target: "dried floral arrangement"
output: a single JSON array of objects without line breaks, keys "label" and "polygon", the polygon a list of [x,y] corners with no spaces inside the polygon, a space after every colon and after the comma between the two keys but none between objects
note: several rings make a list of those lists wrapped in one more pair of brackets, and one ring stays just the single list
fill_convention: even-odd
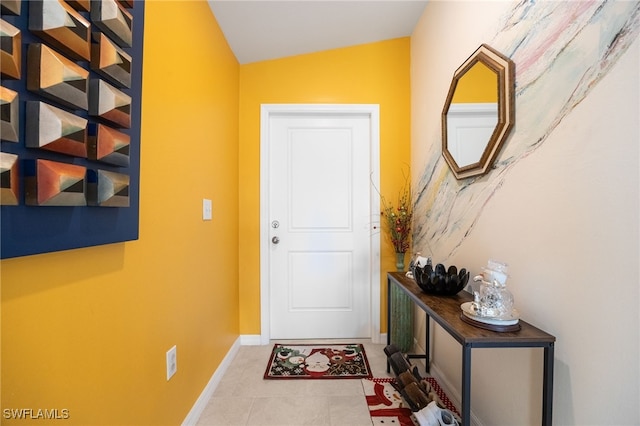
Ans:
[{"label": "dried floral arrangement", "polygon": [[408,176],[405,176],[405,182],[398,195],[396,204],[390,202],[383,196],[381,196],[382,211],[381,213],[382,219],[386,225],[386,229],[396,253],[406,253],[410,246],[411,229],[413,213],[413,208],[410,181]]}]

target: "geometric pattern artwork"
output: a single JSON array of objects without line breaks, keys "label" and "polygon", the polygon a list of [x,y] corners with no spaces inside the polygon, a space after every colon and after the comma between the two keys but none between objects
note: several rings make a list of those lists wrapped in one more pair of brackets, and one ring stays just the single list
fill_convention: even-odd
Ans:
[{"label": "geometric pattern artwork", "polygon": [[115,0],[103,0],[101,1],[92,3],[91,12],[91,19],[95,26],[96,26],[122,47],[130,47],[132,43],[132,28],[133,20],[131,15]]},{"label": "geometric pattern artwork", "polygon": [[122,167],[128,167],[130,160],[130,136],[124,133],[103,124],[98,123],[89,125],[88,154],[88,159],[98,161]]},{"label": "geometric pattern artwork", "polygon": [[45,206],[81,206],[86,205],[86,167],[41,159],[25,161],[25,201],[26,205]]},{"label": "geometric pattern artwork", "polygon": [[[132,0],[0,0],[0,124],[2,179],[0,189],[0,259],[134,240],[139,238],[140,134],[142,72],[145,2]],[[89,205],[89,176],[93,179],[91,189],[92,201]]]},{"label": "geometric pattern artwork", "polygon": [[0,205],[19,205],[18,185],[19,183],[18,172],[18,155],[1,152],[0,155]]},{"label": "geometric pattern artwork", "polygon": [[76,60],[90,60],[90,23],[69,5],[61,0],[30,0],[29,5],[29,30],[40,37],[61,52]]},{"label": "geometric pattern artwork", "polygon": [[25,143],[27,147],[44,149],[83,158],[87,158],[87,133],[88,121],[85,119],[43,102],[29,100],[26,104],[26,134]]},{"label": "geometric pattern artwork", "polygon": [[92,47],[91,64],[91,69],[96,71],[99,74],[120,86],[130,87],[131,83],[131,56],[126,53],[101,32],[95,35],[98,43],[93,43]]},{"label": "geometric pattern artwork", "polygon": [[88,84],[89,72],[75,63],[41,43],[29,44],[27,56],[27,89],[49,99],[53,100],[71,108],[87,110],[88,106]]},{"label": "geometric pattern artwork", "polygon": [[67,3],[79,11],[88,12],[90,11],[90,6],[91,0],[67,0]]},{"label": "geometric pattern artwork", "polygon": [[129,175],[102,170],[88,170],[87,177],[88,184],[87,189],[87,199],[89,205],[105,207],[129,207],[129,194],[130,180]]},{"label": "geometric pattern artwork", "polygon": [[2,140],[13,142],[19,142],[19,93],[0,85],[0,136]]},{"label": "geometric pattern artwork", "polygon": [[6,14],[19,15],[21,14],[21,0],[0,0],[0,10],[2,14]]},{"label": "geometric pattern artwork", "polygon": [[0,73],[3,78],[21,79],[21,52],[22,38],[21,31],[3,19],[0,19]]},{"label": "geometric pattern artwork", "polygon": [[96,116],[105,119],[122,127],[129,128],[131,125],[131,97],[111,85],[100,79],[92,79],[90,82],[90,96],[89,115]]}]

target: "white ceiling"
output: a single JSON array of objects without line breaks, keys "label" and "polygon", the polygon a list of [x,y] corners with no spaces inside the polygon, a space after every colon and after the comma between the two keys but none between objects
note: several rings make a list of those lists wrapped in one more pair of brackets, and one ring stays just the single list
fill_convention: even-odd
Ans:
[{"label": "white ceiling", "polygon": [[232,50],[241,64],[302,54],[408,36],[410,36],[428,0],[291,0],[285,1],[263,0],[209,0],[209,4]]}]

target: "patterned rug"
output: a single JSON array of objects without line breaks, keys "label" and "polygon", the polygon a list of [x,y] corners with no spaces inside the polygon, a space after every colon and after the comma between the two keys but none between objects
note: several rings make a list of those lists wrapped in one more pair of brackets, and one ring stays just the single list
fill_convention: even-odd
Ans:
[{"label": "patterned rug", "polygon": [[[369,409],[372,422],[375,425],[384,425],[417,426],[418,423],[413,416],[408,404],[404,401],[399,392],[393,387],[392,382],[396,379],[390,378],[373,378],[371,379],[363,379],[362,384]],[[453,412],[458,422],[461,424],[459,412],[433,377],[426,377],[425,380],[427,380],[437,395],[439,405]]]},{"label": "patterned rug", "polygon": [[401,397],[399,392],[392,386],[393,378],[375,378],[371,379],[363,379],[362,384],[373,425],[387,425],[414,426],[418,425],[417,421],[414,422],[411,410]]},{"label": "patterned rug", "polygon": [[263,379],[354,379],[371,378],[372,376],[363,345],[359,344],[275,344],[273,349]]}]

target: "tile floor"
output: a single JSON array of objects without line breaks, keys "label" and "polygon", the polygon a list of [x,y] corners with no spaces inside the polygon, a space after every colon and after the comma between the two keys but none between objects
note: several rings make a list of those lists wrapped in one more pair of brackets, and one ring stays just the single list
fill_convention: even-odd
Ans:
[{"label": "tile floor", "polygon": [[[198,422],[198,426],[225,426],[248,425],[271,426],[331,425],[349,426],[372,425],[369,415],[360,379],[314,380],[264,380],[263,376],[274,343],[262,346],[242,346],[232,364],[221,380]],[[347,341],[331,340],[331,342],[363,344],[374,377],[391,377],[386,372],[386,356],[383,351],[385,344],[374,344],[367,340],[351,340]],[[299,343],[315,343],[306,340]],[[284,343],[293,341],[277,341]]]}]

